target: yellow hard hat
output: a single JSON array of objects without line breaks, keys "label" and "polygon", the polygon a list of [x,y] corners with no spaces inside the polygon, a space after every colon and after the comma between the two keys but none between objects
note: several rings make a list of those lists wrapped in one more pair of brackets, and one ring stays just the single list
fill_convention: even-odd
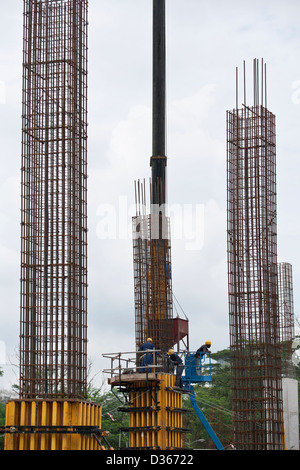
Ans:
[{"label": "yellow hard hat", "polygon": [[147,338],[147,342],[152,342],[153,341],[152,338],[148,337],[150,338]]},{"label": "yellow hard hat", "polygon": [[211,344],[211,342],[210,341],[206,341],[205,344],[210,346]]},{"label": "yellow hard hat", "polygon": [[168,349],[170,350],[166,353],[169,355],[173,355],[174,354],[174,350],[172,349]]}]

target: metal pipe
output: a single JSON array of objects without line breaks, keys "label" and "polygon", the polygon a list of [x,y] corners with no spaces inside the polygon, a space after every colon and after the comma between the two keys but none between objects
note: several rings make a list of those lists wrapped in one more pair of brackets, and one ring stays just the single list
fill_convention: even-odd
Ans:
[{"label": "metal pipe", "polygon": [[166,158],[165,154],[166,150],[165,136],[166,116],[166,49],[165,26],[165,0],[153,0],[153,112],[152,157],[151,161],[152,171],[152,182],[153,186],[152,195],[152,204],[157,204],[160,206],[166,202],[165,193],[165,176]]}]

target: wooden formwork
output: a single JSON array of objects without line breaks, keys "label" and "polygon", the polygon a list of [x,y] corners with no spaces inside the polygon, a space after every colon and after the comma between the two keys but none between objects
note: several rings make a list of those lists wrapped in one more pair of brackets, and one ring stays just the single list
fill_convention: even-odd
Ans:
[{"label": "wooden formwork", "polygon": [[108,382],[113,385],[121,384],[129,393],[129,407],[123,411],[129,412],[129,427],[121,430],[129,432],[129,448],[134,449],[159,449],[163,450],[180,449],[183,447],[183,434],[186,430],[183,427],[183,419],[182,394],[181,392],[173,388],[175,383],[175,376],[170,374],[134,374],[124,375]]},{"label": "wooden formwork", "polygon": [[[102,448],[100,441],[101,437],[101,406],[97,404],[75,400],[20,400],[22,399],[9,402],[6,409],[6,421],[5,450],[98,450]],[[98,439],[94,438],[96,433]]]}]

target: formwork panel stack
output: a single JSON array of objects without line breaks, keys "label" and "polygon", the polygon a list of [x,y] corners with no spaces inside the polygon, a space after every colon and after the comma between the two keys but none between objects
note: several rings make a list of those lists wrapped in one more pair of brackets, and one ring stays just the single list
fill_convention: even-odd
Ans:
[{"label": "formwork panel stack", "polygon": [[[5,450],[98,450],[105,448],[103,440],[101,444],[102,435],[106,432],[101,431],[101,415],[102,411],[100,405],[76,400],[41,400],[15,400],[8,403],[6,413],[6,427],[9,432],[7,432],[5,442]],[[98,440],[94,437],[97,436]]]}]

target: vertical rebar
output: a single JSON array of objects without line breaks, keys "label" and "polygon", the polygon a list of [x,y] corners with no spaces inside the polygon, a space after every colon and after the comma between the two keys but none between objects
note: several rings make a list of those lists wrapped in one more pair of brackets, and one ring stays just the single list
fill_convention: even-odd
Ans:
[{"label": "vertical rebar", "polygon": [[21,191],[21,274],[20,349],[20,393],[22,398],[67,397],[83,398],[86,392],[87,356],[87,50],[88,0],[24,0],[23,87]]},{"label": "vertical rebar", "polygon": [[144,186],[138,181],[136,185],[136,215],[133,219],[133,249],[134,271],[135,317],[136,342],[137,348],[151,336],[156,348],[165,352],[174,344],[173,323],[172,325],[173,313],[172,288],[171,255],[170,232],[170,223],[169,218],[160,214],[152,214],[144,215],[139,208],[141,204],[140,197],[142,193],[144,198]]}]

